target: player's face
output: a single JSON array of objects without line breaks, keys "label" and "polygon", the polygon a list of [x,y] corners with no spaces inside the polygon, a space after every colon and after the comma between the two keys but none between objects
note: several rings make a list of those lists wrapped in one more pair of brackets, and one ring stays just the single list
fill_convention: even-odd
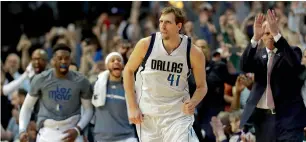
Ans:
[{"label": "player's face", "polygon": [[123,71],[123,66],[121,58],[118,56],[113,56],[110,60],[108,64],[108,68],[110,71],[111,75],[117,78],[121,77],[122,69]]},{"label": "player's face", "polygon": [[162,35],[163,40],[167,40],[171,37],[175,37],[178,33],[179,35],[179,30],[181,29],[182,25],[182,23],[180,23],[176,24],[175,19],[175,15],[173,13],[169,13],[167,14],[162,14],[159,20],[159,25],[160,31]]},{"label": "player's face", "polygon": [[43,54],[41,54],[38,52],[34,52],[32,55],[32,64],[36,74],[37,74],[43,71],[43,69],[44,71],[47,64],[47,61],[45,60],[44,59],[42,55]]},{"label": "player's face", "polygon": [[67,74],[69,70],[69,67],[71,62],[70,53],[68,51],[62,50],[58,50],[57,52],[56,50],[55,56],[53,60],[54,60],[54,64],[55,68],[59,73],[63,74]]}]

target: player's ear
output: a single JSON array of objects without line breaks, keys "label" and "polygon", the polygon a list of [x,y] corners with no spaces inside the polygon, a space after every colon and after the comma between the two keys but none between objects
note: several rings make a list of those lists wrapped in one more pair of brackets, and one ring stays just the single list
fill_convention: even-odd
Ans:
[{"label": "player's ear", "polygon": [[178,23],[177,25],[178,29],[179,32],[182,28],[182,23]]}]

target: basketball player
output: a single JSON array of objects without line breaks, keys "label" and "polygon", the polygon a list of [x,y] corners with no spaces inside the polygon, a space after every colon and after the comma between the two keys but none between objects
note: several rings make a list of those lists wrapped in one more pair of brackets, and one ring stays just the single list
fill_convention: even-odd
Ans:
[{"label": "basketball player", "polygon": [[94,113],[95,119],[94,136],[95,142],[138,142],[136,136],[134,127],[129,123],[126,103],[125,98],[124,89],[122,79],[122,71],[124,67],[124,59],[119,52],[113,52],[109,54],[105,59],[105,63],[107,70],[101,73],[98,79],[95,84],[94,91],[93,100],[101,100],[97,98],[102,96],[101,92],[105,93],[106,98],[105,99],[105,105],[101,106],[94,103],[93,104],[95,107],[95,115]]},{"label": "basketball player", "polygon": [[[205,57],[201,49],[191,44],[191,39],[184,35],[180,35],[179,32],[182,28],[184,21],[184,14],[180,9],[172,7],[165,7],[162,12],[159,22],[160,32],[155,33],[148,37],[141,39],[137,44],[124,70],[124,87],[126,92],[127,102],[129,109],[129,118],[132,123],[137,124],[137,132],[141,142],[189,142],[194,142],[198,140],[192,126],[194,119],[194,115],[195,108],[204,97],[207,91],[205,65]],[[191,99],[188,90],[188,86],[187,79],[192,69],[197,87]],[[134,73],[137,69],[136,78],[136,84],[134,81]],[[138,97],[136,100],[135,90]]]},{"label": "basketball player", "polygon": [[[27,135],[26,130],[29,123],[30,117],[34,104],[39,100],[39,108],[37,124],[38,125],[39,133],[37,137],[37,142],[47,142],[70,141],[76,141],[78,142],[83,140],[81,136],[80,136],[84,127],[88,124],[91,119],[93,114],[93,110],[91,102],[92,90],[90,83],[85,77],[77,72],[69,71],[71,49],[67,46],[63,44],[59,44],[54,47],[53,54],[54,68],[45,71],[35,76],[31,83],[31,91],[27,96],[21,109],[19,121],[19,127],[20,139],[22,142],[27,141]],[[82,104],[84,111],[83,116],[80,116],[80,110]]]}]

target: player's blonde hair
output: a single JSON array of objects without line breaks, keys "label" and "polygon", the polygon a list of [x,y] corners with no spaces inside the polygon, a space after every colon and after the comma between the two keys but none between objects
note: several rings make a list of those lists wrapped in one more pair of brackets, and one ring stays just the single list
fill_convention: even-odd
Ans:
[{"label": "player's blonde hair", "polygon": [[175,16],[175,20],[176,24],[180,23],[184,24],[185,22],[185,12],[181,9],[171,6],[167,7],[166,7],[163,9],[162,10],[161,14],[164,15],[162,14],[166,14],[173,13]]}]

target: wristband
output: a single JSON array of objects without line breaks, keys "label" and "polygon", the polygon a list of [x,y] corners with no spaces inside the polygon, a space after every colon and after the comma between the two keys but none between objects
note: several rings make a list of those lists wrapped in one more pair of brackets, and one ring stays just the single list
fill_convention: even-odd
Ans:
[{"label": "wristband", "polygon": [[76,127],[73,128],[77,131],[79,137],[81,135],[80,130]]}]

